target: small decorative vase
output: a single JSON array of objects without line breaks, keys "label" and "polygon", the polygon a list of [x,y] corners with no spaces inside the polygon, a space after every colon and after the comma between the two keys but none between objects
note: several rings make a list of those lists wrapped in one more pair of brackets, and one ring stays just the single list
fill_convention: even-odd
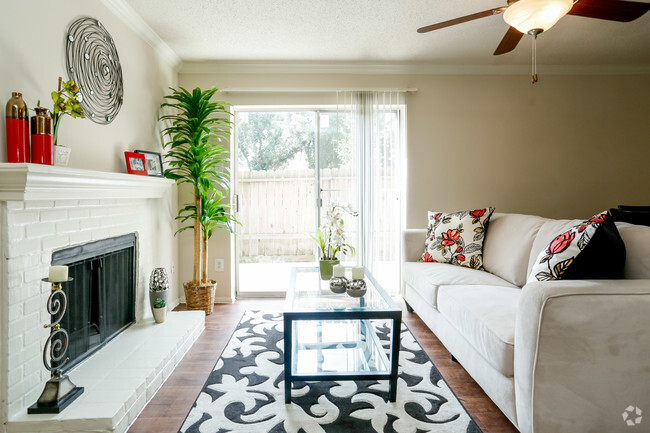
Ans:
[{"label": "small decorative vase", "polygon": [[31,118],[31,162],[46,165],[53,165],[53,154],[54,150],[52,132],[52,120],[48,113],[48,109],[41,107],[35,107],[36,115]]},{"label": "small decorative vase", "polygon": [[158,323],[163,323],[166,319],[167,308],[165,307],[161,307],[163,308],[153,308],[153,313],[155,322]]},{"label": "small decorative vase", "polygon": [[365,280],[361,279],[354,279],[349,282],[346,290],[348,295],[352,297],[361,297],[365,295],[367,288]]},{"label": "small decorative vase", "polygon": [[329,280],[332,278],[333,272],[333,266],[340,263],[340,261],[338,260],[321,260],[319,266],[320,264],[320,271],[321,279],[324,280]]},{"label": "small decorative vase", "polygon": [[345,293],[347,288],[348,282],[347,278],[343,277],[338,277],[336,276],[331,278],[330,283],[330,290],[334,293],[340,294],[341,293]]},{"label": "small decorative vase", "polygon": [[165,305],[168,305],[169,291],[169,282],[167,273],[165,268],[155,268],[152,272],[150,279],[149,287],[150,291],[150,305],[152,309],[155,313],[154,305],[154,301],[158,298],[165,300]]},{"label": "small decorative vase", "polygon": [[64,167],[68,165],[71,152],[71,148],[65,146],[59,145],[54,145],[54,165],[59,166],[64,166]]},{"label": "small decorative vase", "polygon": [[165,268],[160,267],[154,269],[150,277],[149,290],[153,291],[169,290],[169,281],[167,273]]},{"label": "small decorative vase", "polygon": [[6,105],[6,126],[7,148],[7,162],[14,163],[19,163],[30,162],[29,141],[29,121],[28,110],[26,105],[22,98],[22,94],[18,92],[12,92],[12,96]]}]

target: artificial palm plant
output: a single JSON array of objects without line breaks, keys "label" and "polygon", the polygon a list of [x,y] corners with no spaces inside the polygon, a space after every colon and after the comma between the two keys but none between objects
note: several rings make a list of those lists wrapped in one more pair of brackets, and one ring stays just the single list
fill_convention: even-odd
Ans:
[{"label": "artificial palm plant", "polygon": [[[225,229],[233,233],[232,222],[240,224],[229,211],[230,205],[222,203],[225,198],[224,192],[220,190],[213,190],[207,194],[201,196],[200,212],[199,221],[201,232],[201,240],[202,244],[201,251],[201,282],[207,282],[208,242],[215,229]],[[181,219],[182,222],[192,221],[196,221],[196,206],[193,204],[187,204],[184,208],[180,210],[177,219]],[[195,225],[190,225],[179,228],[178,232],[189,229],[194,229]]]},{"label": "artificial palm plant", "polygon": [[228,162],[228,150],[221,144],[227,139],[231,129],[230,113],[227,108],[228,104],[222,101],[210,101],[217,89],[202,90],[197,88],[190,92],[181,87],[165,97],[167,101],[161,105],[173,109],[176,113],[161,116],[161,120],[172,123],[162,131],[168,139],[164,144],[166,151],[165,158],[169,165],[165,173],[166,177],[173,179],[179,184],[190,184],[193,191],[193,202],[180,209],[177,218],[183,222],[191,221],[193,224],[181,227],[177,233],[189,229],[194,229],[194,257],[193,280],[185,285],[186,289],[212,283],[207,278],[208,255],[207,242],[214,228],[223,228],[232,231],[230,222],[234,220],[228,206],[222,203],[223,199],[228,196],[230,188]]}]

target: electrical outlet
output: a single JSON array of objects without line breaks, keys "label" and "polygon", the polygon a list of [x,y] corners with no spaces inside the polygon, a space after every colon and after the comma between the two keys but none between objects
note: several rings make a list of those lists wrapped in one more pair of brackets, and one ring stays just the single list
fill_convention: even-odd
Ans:
[{"label": "electrical outlet", "polygon": [[223,259],[215,259],[215,271],[218,272],[223,272],[224,270],[225,260]]}]

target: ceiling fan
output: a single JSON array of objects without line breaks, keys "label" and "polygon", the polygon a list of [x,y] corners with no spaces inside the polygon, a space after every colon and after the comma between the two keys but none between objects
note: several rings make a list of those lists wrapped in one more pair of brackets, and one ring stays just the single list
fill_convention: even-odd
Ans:
[{"label": "ceiling fan", "polygon": [[[565,15],[572,15],[621,22],[628,22],[638,18],[650,10],[650,3],[644,3],[619,0],[507,0],[507,6],[499,7],[419,28],[417,33],[424,33],[489,16],[503,14],[505,22],[510,26],[505,35],[495,50],[494,55],[506,54],[514,49],[525,34],[531,34],[535,40],[538,34],[549,29]],[[533,84],[537,81],[535,70],[533,70]],[[533,69],[535,69],[535,55],[533,51]]]}]

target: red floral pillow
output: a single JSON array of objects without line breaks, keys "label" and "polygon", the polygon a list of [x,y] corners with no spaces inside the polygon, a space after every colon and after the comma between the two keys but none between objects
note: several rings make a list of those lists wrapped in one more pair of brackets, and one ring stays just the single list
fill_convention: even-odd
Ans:
[{"label": "red floral pillow", "polygon": [[622,278],[625,261],[625,247],[611,215],[607,212],[601,212],[555,237],[546,248],[539,255],[532,269],[528,281],[544,281],[566,279],[618,279]]},{"label": "red floral pillow", "polygon": [[428,218],[429,222],[427,236],[425,243],[425,251],[420,259],[425,262],[440,262],[483,270],[482,249],[489,219],[494,211],[493,207],[450,213],[428,211]]}]

